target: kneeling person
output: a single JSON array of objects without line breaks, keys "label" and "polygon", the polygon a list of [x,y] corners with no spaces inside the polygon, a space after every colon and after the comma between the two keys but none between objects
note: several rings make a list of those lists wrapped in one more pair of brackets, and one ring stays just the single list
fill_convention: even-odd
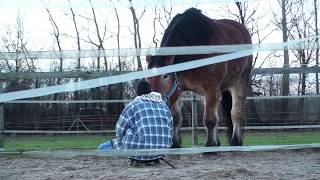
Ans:
[{"label": "kneeling person", "polygon": [[[151,92],[150,84],[144,80],[140,80],[136,86],[136,93],[138,96],[124,108],[116,125],[116,138],[101,144],[98,148],[98,150],[119,149],[165,149],[170,148],[172,144],[173,128],[173,120],[170,109],[162,98],[161,94],[157,92]],[[141,162],[151,163],[158,162],[164,156],[136,156],[134,157],[129,157],[131,164]]]}]

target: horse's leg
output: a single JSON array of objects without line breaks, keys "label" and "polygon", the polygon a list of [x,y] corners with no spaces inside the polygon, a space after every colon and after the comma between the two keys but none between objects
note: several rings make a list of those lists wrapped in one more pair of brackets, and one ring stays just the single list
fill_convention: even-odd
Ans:
[{"label": "horse's leg", "polygon": [[180,144],[181,142],[179,130],[181,125],[182,118],[181,109],[181,105],[179,100],[178,100],[171,106],[171,110],[173,118],[173,143],[171,147],[174,148],[180,148],[181,146]]},{"label": "horse's leg", "polygon": [[243,117],[244,108],[245,98],[245,87],[242,86],[240,82],[239,84],[234,87],[233,86],[230,90],[232,98],[232,103],[231,116],[233,128],[232,133],[232,135],[229,140],[229,144],[233,146],[241,146],[243,142],[243,135],[241,131],[241,125]]},{"label": "horse's leg", "polygon": [[230,92],[229,91],[226,91],[222,92],[222,102],[221,100],[222,110],[223,116],[226,123],[227,131],[227,138],[229,142],[229,145],[233,132],[233,127],[231,115],[232,103],[232,97]]},{"label": "horse's leg", "polygon": [[204,123],[207,129],[207,137],[206,146],[220,146],[220,144],[217,133],[218,133],[218,111],[219,99],[220,95],[217,90],[216,92],[212,92],[207,96],[205,96],[205,102],[204,119]]}]

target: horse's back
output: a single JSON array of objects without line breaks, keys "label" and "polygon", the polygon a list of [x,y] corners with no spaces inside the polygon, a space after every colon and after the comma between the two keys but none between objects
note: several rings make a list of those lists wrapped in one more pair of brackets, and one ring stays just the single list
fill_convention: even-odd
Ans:
[{"label": "horse's back", "polygon": [[[161,44],[162,47],[179,46],[189,46],[212,45],[221,45],[244,44],[251,44],[251,37],[246,27],[236,21],[225,19],[212,19],[201,13],[201,11],[194,8],[191,8],[173,18],[173,19],[166,30],[163,38]],[[199,88],[205,86],[211,87],[220,85],[222,89],[236,83],[240,79],[243,77],[247,77],[250,73],[252,62],[252,56],[242,58],[238,58],[242,61],[233,60],[226,62],[215,64],[200,68],[185,71],[177,73],[183,80],[182,86],[183,84],[184,89],[195,90],[200,93],[208,88]],[[221,54],[214,54],[176,55],[173,62],[175,64],[216,56]],[[205,81],[199,81],[199,79],[203,79]]]},{"label": "horse's back", "polygon": [[[236,21],[227,19],[223,19],[215,20],[213,18],[212,23],[215,30],[215,34],[211,40],[210,44],[217,45],[222,45],[243,44],[252,44],[251,37],[249,32],[245,26]],[[223,80],[221,80],[221,84],[222,88],[230,86],[237,82],[240,79],[247,78],[251,71],[252,65],[252,56],[248,56],[246,57],[240,58],[223,63],[226,67],[225,75]],[[217,65],[212,65],[215,66]]]},{"label": "horse's back", "polygon": [[214,45],[215,44],[222,44],[226,45],[231,44],[250,44],[252,43],[250,34],[246,27],[238,22],[233,20],[227,19],[212,19],[212,28],[215,28],[215,33],[210,40],[210,44]]}]

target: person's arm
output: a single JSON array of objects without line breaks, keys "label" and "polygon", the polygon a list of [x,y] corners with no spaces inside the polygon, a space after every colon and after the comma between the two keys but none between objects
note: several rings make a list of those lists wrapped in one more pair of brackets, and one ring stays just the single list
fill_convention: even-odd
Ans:
[{"label": "person's arm", "polygon": [[116,130],[116,137],[119,138],[123,138],[121,137],[125,136],[126,132],[132,125],[131,126],[131,121],[133,114],[130,114],[132,110],[128,105],[122,112],[116,125],[115,132]]}]

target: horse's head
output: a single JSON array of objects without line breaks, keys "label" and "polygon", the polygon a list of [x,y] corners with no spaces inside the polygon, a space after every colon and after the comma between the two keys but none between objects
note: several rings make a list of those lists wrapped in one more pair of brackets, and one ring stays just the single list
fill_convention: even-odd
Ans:
[{"label": "horse's head", "polygon": [[[176,101],[179,96],[180,92],[180,90],[177,79],[176,73],[170,73],[168,74],[163,74],[158,76],[152,77],[147,78],[146,80],[150,83],[152,90],[153,91],[161,93],[163,97],[165,97],[168,102],[168,103],[172,104]],[[148,63],[148,69],[157,68],[169,65],[173,63],[174,57],[175,56],[147,56],[146,59]]]}]

